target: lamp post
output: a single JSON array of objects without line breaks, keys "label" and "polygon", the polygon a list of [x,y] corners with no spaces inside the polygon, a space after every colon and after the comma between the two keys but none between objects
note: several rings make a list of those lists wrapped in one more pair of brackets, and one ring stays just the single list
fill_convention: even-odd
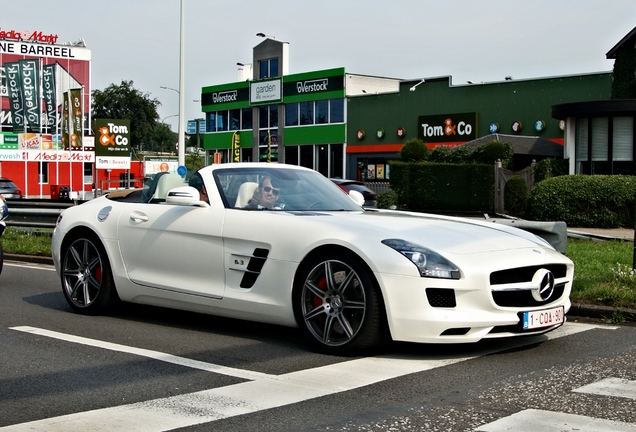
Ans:
[{"label": "lamp post", "polygon": [[[161,122],[163,124],[165,124],[165,120],[172,117],[176,117],[180,115],[178,114],[172,114],[174,115],[170,115],[163,118]],[[163,152],[163,143],[160,143],[160,148],[162,154]]]}]

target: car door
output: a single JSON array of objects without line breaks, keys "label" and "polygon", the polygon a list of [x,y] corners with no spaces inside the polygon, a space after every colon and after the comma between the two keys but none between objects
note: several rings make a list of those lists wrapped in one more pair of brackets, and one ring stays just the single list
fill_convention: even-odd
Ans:
[{"label": "car door", "polygon": [[167,290],[210,297],[221,298],[224,292],[224,269],[222,231],[225,209],[219,208],[142,203],[129,205],[121,214],[118,224],[118,235],[121,253],[129,279],[136,284]]}]

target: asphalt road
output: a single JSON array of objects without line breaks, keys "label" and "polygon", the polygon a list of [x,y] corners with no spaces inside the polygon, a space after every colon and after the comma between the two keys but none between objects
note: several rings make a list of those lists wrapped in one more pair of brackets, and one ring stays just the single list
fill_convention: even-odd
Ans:
[{"label": "asphalt road", "polygon": [[150,307],[127,305],[117,315],[90,317],[73,314],[62,296],[56,274],[49,265],[6,262],[0,282],[0,431],[204,431],[491,431],[636,431],[636,327],[632,325],[607,326],[600,322],[570,322],[545,336],[462,345],[438,345],[394,344],[384,354],[368,358],[350,358],[327,356],[312,352],[298,330]]}]

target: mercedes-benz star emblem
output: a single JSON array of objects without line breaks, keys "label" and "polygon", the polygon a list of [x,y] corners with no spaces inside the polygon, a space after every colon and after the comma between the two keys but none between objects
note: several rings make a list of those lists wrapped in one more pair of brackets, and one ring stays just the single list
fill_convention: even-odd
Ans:
[{"label": "mercedes-benz star emblem", "polygon": [[543,268],[538,270],[534,273],[533,282],[536,287],[532,291],[532,295],[534,299],[538,302],[544,302],[550,299],[554,293],[555,286],[555,282],[554,275],[548,270]]}]

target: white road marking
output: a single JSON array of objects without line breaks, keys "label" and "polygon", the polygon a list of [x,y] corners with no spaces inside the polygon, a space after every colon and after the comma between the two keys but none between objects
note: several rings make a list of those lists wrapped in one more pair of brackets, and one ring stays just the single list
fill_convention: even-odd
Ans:
[{"label": "white road marking", "polygon": [[[221,419],[278,407],[371,385],[375,383],[464,361],[499,350],[492,348],[471,356],[451,358],[424,358],[414,355],[389,355],[357,359],[311,369],[276,376],[234,369],[216,365],[205,368],[206,363],[193,362],[197,368],[217,373],[232,372],[234,377],[240,375],[244,378],[253,380],[233,385],[187,394],[39,420],[0,428],[0,432],[40,431],[45,432],[83,432],[88,429],[97,432],[131,430],[142,432],[157,432],[209,422]],[[188,366],[191,360],[160,353],[123,346],[30,327],[13,327],[13,329],[88,345],[145,356]],[[599,326],[571,323],[541,337],[552,339],[592,329]],[[536,342],[537,338],[519,338],[517,344],[522,345]],[[512,346],[508,342],[504,348]]]},{"label": "white road marking", "polygon": [[607,396],[627,398],[636,400],[636,381],[631,381],[626,379],[614,378],[607,378],[593,383],[573,390],[574,392],[594,394]]},{"label": "white road marking", "polygon": [[265,378],[271,376],[266,374],[227,367],[176,356],[156,351],[148,350],[82,337],[26,326],[12,327],[10,329],[48,337],[114,351],[127,353],[154,359],[187,367],[250,380]]},{"label": "white road marking", "polygon": [[4,265],[5,266],[23,268],[36,269],[50,271],[55,272],[55,268],[52,264],[36,263],[24,263],[16,261],[10,262],[5,260]]},{"label": "white road marking", "polygon": [[479,427],[475,432],[496,432],[513,431],[536,432],[559,431],[594,432],[636,432],[636,425],[617,421],[607,420],[572,414],[540,410],[528,409]]},{"label": "white road marking", "polygon": [[[515,430],[522,430],[526,432],[555,431],[600,432],[611,432],[636,431],[636,425],[633,424],[578,415],[547,411],[529,409],[514,414],[482,426],[474,431],[479,432],[499,432]],[[605,396],[628,398],[636,400],[636,381],[617,378],[607,378],[573,390],[572,392],[593,394]]]}]

